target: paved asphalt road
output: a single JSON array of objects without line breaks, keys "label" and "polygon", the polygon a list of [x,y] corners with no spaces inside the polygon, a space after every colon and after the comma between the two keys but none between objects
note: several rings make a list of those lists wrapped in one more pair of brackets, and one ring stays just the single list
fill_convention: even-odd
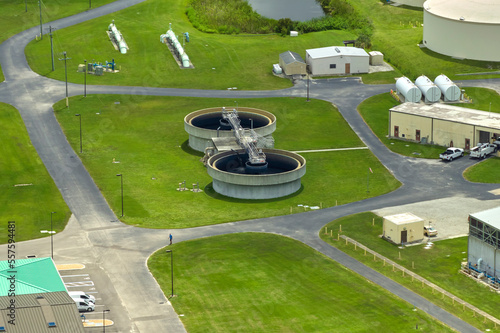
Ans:
[{"label": "paved asphalt road", "polygon": [[[404,185],[392,193],[350,204],[299,214],[179,230],[153,230],[136,228],[122,224],[112,212],[78,157],[69,145],[53,114],[52,105],[65,97],[64,83],[39,76],[31,71],[24,56],[24,48],[37,34],[39,28],[32,28],[12,37],[0,45],[0,61],[6,80],[0,84],[0,101],[16,106],[22,116],[33,144],[73,214],[66,229],[54,237],[55,260],[57,264],[78,262],[86,265],[85,271],[94,281],[97,293],[98,307],[95,316],[105,307],[112,311],[107,316],[116,323],[106,331],[113,332],[186,332],[179,318],[147,269],[146,261],[151,253],[167,244],[168,233],[173,232],[176,242],[208,236],[247,231],[275,233],[288,236],[303,242],[384,288],[460,332],[480,332],[478,330],[389,279],[318,239],[318,233],[323,225],[337,218],[359,212],[441,198],[466,197],[482,200],[498,199],[489,192],[498,186],[469,183],[462,178],[463,169],[477,162],[469,159],[461,159],[448,163],[408,158],[390,152],[374,135],[361,118],[356,110],[357,105],[366,98],[390,90],[392,85],[364,85],[356,78],[312,80],[309,97],[328,101],[336,105],[355,132],[380,160]],[[134,87],[86,86],[89,94],[121,94],[202,97],[230,97],[234,98],[295,96],[306,97],[306,82],[299,79],[292,88],[274,91],[222,91]],[[136,4],[143,0],[122,0],[105,6],[49,23],[59,29]],[[19,258],[31,254],[50,256],[49,238],[24,242],[19,245]],[[483,86],[499,90],[500,84],[498,80],[464,82],[464,86]],[[81,85],[69,84],[70,96],[81,95],[83,90]]]}]

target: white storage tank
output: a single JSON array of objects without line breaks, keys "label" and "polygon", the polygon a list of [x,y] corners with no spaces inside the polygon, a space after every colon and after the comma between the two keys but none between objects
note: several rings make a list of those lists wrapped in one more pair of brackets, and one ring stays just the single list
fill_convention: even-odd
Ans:
[{"label": "white storage tank", "polygon": [[449,102],[451,102],[458,101],[460,97],[460,88],[449,79],[446,75],[442,74],[438,76],[437,76],[434,82],[439,88],[441,91],[443,95],[444,101]]},{"label": "white storage tank", "polygon": [[401,93],[404,97],[405,98],[405,102],[410,102],[417,103],[421,100],[422,94],[420,90],[409,78],[405,77],[400,77],[396,82],[396,86],[397,92]]},{"label": "white storage tank", "polygon": [[435,103],[439,101],[441,97],[441,91],[427,76],[423,75],[421,75],[415,80],[415,84],[421,91],[425,98],[425,102],[428,103]]}]

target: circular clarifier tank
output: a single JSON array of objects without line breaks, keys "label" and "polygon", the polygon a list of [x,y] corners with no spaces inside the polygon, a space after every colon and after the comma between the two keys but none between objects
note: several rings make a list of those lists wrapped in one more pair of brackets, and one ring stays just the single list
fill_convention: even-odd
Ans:
[{"label": "circular clarifier tank", "polygon": [[[196,151],[204,152],[206,147],[212,146],[211,142],[212,138],[219,137],[234,137],[230,127],[224,121],[222,117],[222,108],[209,108],[195,111],[187,115],[184,119],[184,126],[186,131],[189,135],[189,146]],[[259,135],[267,138],[272,136],[272,134],[276,129],[276,118],[271,112],[253,108],[239,107],[237,110],[240,123],[243,128],[253,128],[255,132]],[[232,108],[226,108],[227,111],[232,111]]]},{"label": "circular clarifier tank", "polygon": [[301,156],[295,153],[287,151],[274,149],[262,149],[266,156],[266,161],[267,165],[264,167],[252,165],[248,163],[248,155],[244,149],[223,152],[212,156],[208,160],[207,167],[208,173],[213,179],[213,188],[218,193],[230,197],[242,199],[269,199],[283,197],[294,193],[300,189],[301,185],[301,177],[306,173],[306,160]]}]

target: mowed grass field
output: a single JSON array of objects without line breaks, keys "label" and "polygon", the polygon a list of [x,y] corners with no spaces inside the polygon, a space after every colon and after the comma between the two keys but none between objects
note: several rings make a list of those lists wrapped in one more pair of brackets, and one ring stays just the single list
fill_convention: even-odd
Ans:
[{"label": "mowed grass field", "polygon": [[[332,261],[302,243],[282,236],[267,234],[244,233],[219,236],[184,242],[166,247],[173,252],[174,295],[170,300],[188,332],[388,332],[407,332],[415,330],[427,332],[453,332],[421,311],[414,311],[412,306]],[[171,295],[170,255],[163,248],[152,255],[147,264],[161,286],[165,295]]]},{"label": "mowed grass field", "polygon": [[400,271],[393,271],[391,265],[384,265],[381,260],[374,261],[370,254],[366,255],[358,246],[357,251],[352,244],[346,245],[344,240],[336,241],[341,227],[340,235],[345,235],[430,281],[465,301],[494,316],[500,304],[500,299],[486,287],[459,273],[461,262],[467,261],[467,236],[448,240],[433,241],[434,245],[431,249],[424,249],[426,241],[419,245],[400,248],[382,239],[382,218],[371,212],[365,212],[344,217],[331,222],[324,226],[333,232],[333,237],[330,237],[330,231],[325,236],[324,229],[318,235],[327,243],[334,246],[424,297],[483,331],[488,330],[497,331],[493,323],[479,316],[474,316],[472,311],[463,311],[463,307],[449,298],[435,292],[429,287],[423,287],[420,282],[412,280],[407,274],[403,277]]},{"label": "mowed grass field", "polygon": [[0,122],[2,126],[0,133],[0,140],[2,144],[0,148],[0,208],[0,220],[4,221],[0,225],[0,243],[8,242],[7,221],[15,221],[15,234],[14,238],[15,242],[47,236],[39,230],[50,230],[50,222],[51,212],[57,212],[52,215],[53,221],[53,230],[62,231],[70,216],[70,212],[60,193],[39,157],[30,140],[21,117],[16,109],[12,106],[0,103]]},{"label": "mowed grass field", "polygon": [[[400,185],[381,164],[369,150],[300,153],[307,159],[307,171],[302,180],[302,188],[294,194],[284,198],[269,200],[242,200],[225,197],[214,192],[211,185],[212,180],[201,161],[202,154],[188,148],[188,134],[184,131],[183,119],[189,113],[199,109],[210,107],[234,106],[235,100],[214,99],[134,96],[94,95],[86,98],[76,97],[70,100],[69,110],[63,100],[55,106],[55,114],[75,152],[80,152],[79,119],[75,114],[82,114],[83,153],[79,155],[113,210],[121,216],[121,189],[120,180],[115,174],[123,174],[124,192],[124,216],[121,220],[132,225],[154,228],[184,228],[233,221],[289,214],[305,211],[299,204],[313,206],[328,207],[347,203],[390,192]],[[277,129],[274,134],[275,148],[294,151],[336,148],[363,147],[362,143],[331,103],[315,100],[308,102],[300,98],[278,98],[274,99],[238,99],[238,105],[266,110],[277,116]],[[190,189],[193,183],[198,183],[203,193],[176,191],[183,180]],[[367,177],[368,167],[374,171],[370,176],[370,192],[367,194]]]},{"label": "mowed grass field", "polygon": [[[45,0],[41,2],[41,6],[39,6],[38,0],[4,0],[0,2],[0,43],[12,36],[27,29],[40,24],[40,12],[42,19],[42,30],[44,35],[49,32],[49,26],[44,23],[56,20],[60,18],[76,14],[89,9],[89,4],[95,8],[114,1],[112,0]],[[0,83],[5,79],[0,69]],[[36,32],[40,35],[40,29]],[[48,35],[43,38],[49,39]]]}]

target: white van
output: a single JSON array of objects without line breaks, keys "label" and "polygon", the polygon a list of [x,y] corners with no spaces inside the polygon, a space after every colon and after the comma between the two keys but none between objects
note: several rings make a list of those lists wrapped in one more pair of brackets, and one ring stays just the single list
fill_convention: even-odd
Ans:
[{"label": "white van", "polygon": [[90,312],[95,310],[95,306],[94,303],[88,301],[83,299],[74,299],[75,302],[78,310],[80,312]]},{"label": "white van", "polygon": [[82,299],[87,300],[95,304],[95,297],[91,295],[89,295],[82,291],[71,291],[67,293],[74,299]]}]

